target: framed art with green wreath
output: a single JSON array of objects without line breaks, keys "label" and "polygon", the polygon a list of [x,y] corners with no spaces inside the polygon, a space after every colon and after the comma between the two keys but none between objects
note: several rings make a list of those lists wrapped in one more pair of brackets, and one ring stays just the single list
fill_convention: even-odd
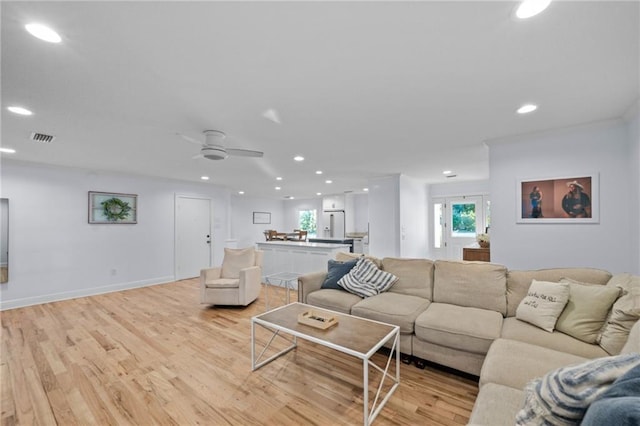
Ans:
[{"label": "framed art with green wreath", "polygon": [[110,193],[89,191],[89,224],[137,224],[137,194]]}]

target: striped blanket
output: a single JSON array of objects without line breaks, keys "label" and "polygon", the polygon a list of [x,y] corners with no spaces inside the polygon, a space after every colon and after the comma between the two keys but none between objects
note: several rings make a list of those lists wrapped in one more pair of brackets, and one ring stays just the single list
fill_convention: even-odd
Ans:
[{"label": "striped blanket", "polygon": [[607,390],[614,381],[631,369],[640,364],[640,353],[629,354],[600,358],[577,365],[560,368],[530,382],[525,386],[525,397],[524,406],[516,415],[516,426],[554,426],[579,425],[589,405],[600,395]]}]

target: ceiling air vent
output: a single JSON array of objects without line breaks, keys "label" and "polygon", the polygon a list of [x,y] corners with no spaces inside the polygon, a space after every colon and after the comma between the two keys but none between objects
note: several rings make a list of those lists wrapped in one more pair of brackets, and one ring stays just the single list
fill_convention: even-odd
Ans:
[{"label": "ceiling air vent", "polygon": [[42,133],[32,132],[31,135],[31,140],[44,143],[51,143],[55,138],[55,136],[51,135],[44,134]]}]

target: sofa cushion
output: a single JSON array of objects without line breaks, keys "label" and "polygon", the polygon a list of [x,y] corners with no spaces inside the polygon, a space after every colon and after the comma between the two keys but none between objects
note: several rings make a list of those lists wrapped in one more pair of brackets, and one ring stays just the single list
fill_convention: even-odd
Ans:
[{"label": "sofa cushion", "polygon": [[539,328],[514,318],[505,318],[503,322],[501,336],[502,338],[516,340],[572,354],[586,358],[593,358],[607,356],[610,355],[596,344],[588,344],[563,333],[556,331],[552,333],[547,332]]},{"label": "sofa cushion", "polygon": [[565,278],[560,281],[569,283],[569,299],[565,307],[556,324],[557,330],[588,343],[596,343],[598,337],[612,305],[620,295],[620,289],[616,287],[610,287],[598,285],[589,285]]},{"label": "sofa cushion", "polygon": [[479,384],[481,388],[488,383],[495,383],[521,390],[531,380],[557,368],[568,365],[582,363],[589,359],[523,342],[500,338],[491,345],[481,369]]},{"label": "sofa cushion", "polygon": [[351,310],[351,314],[361,317],[379,321],[399,326],[401,334],[412,334],[414,331],[414,324],[417,318],[430,304],[430,300],[414,296],[406,295],[395,293],[387,292],[375,296],[363,299],[353,306]]},{"label": "sofa cushion", "polygon": [[435,343],[451,348],[481,354],[485,354],[494,340],[499,338],[503,319],[502,315],[495,311],[438,303],[432,303],[415,321],[415,333],[417,338],[427,342]]},{"label": "sofa cushion", "polygon": [[324,289],[328,289],[343,290],[337,283],[342,277],[351,271],[351,270],[356,264],[358,260],[357,259],[349,260],[351,261],[342,262],[330,259],[328,262],[327,273],[326,277],[321,286]]},{"label": "sofa cushion", "polygon": [[239,288],[239,279],[227,278],[220,278],[218,279],[211,279],[205,281],[205,288]]},{"label": "sofa cushion", "polygon": [[516,318],[529,323],[549,332],[553,332],[558,318],[567,304],[570,292],[568,283],[557,283],[533,280],[527,295],[521,302],[516,312]]},{"label": "sofa cushion", "polygon": [[597,397],[605,392],[617,378],[623,375],[636,366],[640,364],[640,354],[628,354],[596,359],[574,366],[562,367],[530,382],[525,389],[525,400],[523,408],[516,416],[516,425],[548,424],[553,425],[579,425],[588,407]]},{"label": "sofa cushion", "polygon": [[614,303],[609,317],[603,329],[598,343],[610,354],[618,354],[627,340],[629,331],[640,318],[640,277],[627,274],[618,274],[611,278],[606,287],[622,288],[622,296]]},{"label": "sofa cushion", "polygon": [[610,273],[604,270],[589,268],[558,268],[556,269],[526,270],[521,271],[515,270],[510,270],[507,275],[507,316],[511,317],[515,316],[516,310],[523,298],[527,295],[528,289],[533,279],[544,281],[558,282],[563,278],[570,278],[581,282],[605,285],[611,277]]},{"label": "sofa cushion", "polygon": [[474,262],[448,261],[439,260],[435,262],[433,298],[434,302],[492,310],[506,315],[506,266],[482,262]]},{"label": "sofa cushion", "polygon": [[480,390],[476,399],[468,424],[470,426],[513,426],[515,422],[515,417],[517,413],[521,408],[524,395],[524,391],[493,383],[486,383]]},{"label": "sofa cushion", "polygon": [[248,248],[240,249],[224,248],[224,256],[221,268],[221,278],[239,278],[241,269],[251,267],[255,265],[255,250],[252,246]]},{"label": "sofa cushion", "polygon": [[600,395],[596,399],[588,408],[582,421],[581,426],[595,426],[609,424],[614,424],[620,426],[640,425],[640,365],[633,368],[619,378],[606,390]]},{"label": "sofa cushion", "polygon": [[353,294],[341,290],[325,289],[320,290],[309,293],[307,297],[307,303],[311,305],[348,314],[350,314],[352,306],[362,300],[362,298]]},{"label": "sofa cushion", "polygon": [[398,277],[398,281],[393,286],[390,290],[391,292],[412,295],[432,300],[433,278],[434,263],[430,260],[426,259],[388,258],[382,259],[382,269]]}]

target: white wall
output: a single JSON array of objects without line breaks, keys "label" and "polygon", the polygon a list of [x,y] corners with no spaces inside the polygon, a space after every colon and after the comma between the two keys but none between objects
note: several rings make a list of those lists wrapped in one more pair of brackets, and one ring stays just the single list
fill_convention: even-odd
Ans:
[{"label": "white wall", "polygon": [[353,210],[354,224],[352,230],[347,229],[348,232],[368,232],[369,218],[369,211],[368,194],[353,194]]},{"label": "white wall", "polygon": [[626,119],[631,153],[629,157],[630,165],[630,178],[632,189],[632,202],[631,200],[632,210],[636,212],[636,219],[632,215],[630,233],[632,237],[631,245],[632,263],[635,262],[635,268],[630,271],[636,274],[640,274],[640,178],[640,101],[638,101],[629,111],[626,115]]},{"label": "white wall", "polygon": [[400,243],[400,175],[389,176],[371,179],[369,183],[369,196],[368,200],[369,212],[369,254],[380,258],[387,257],[399,257],[401,252]]},{"label": "white wall", "polygon": [[[213,264],[221,264],[224,242],[229,236],[229,195],[227,190],[211,185],[106,173],[2,160],[2,196],[9,199],[11,215],[9,248],[10,278],[8,283],[0,285],[0,297],[2,309],[135,287],[174,280],[174,194],[196,195],[211,198],[213,202]],[[129,225],[88,224],[88,190],[138,194],[138,223]]]},{"label": "white wall", "polygon": [[[265,240],[263,232],[268,229],[274,229],[279,231],[285,229],[283,224],[284,216],[284,201],[263,198],[247,197],[243,195],[232,195],[230,199],[231,205],[230,226],[231,224],[231,239],[236,240],[237,247],[242,248],[252,246],[257,242]],[[271,224],[253,224],[253,212],[266,212],[271,213]]]},{"label": "white wall", "polygon": [[[492,204],[491,254],[493,262],[504,264],[511,269],[530,269],[556,267],[592,267],[606,269],[614,273],[637,270],[638,260],[632,261],[632,239],[638,237],[629,233],[633,221],[638,221],[638,208],[632,204],[632,194],[637,192],[638,185],[630,183],[631,169],[630,155],[631,149],[626,125],[620,121],[614,121],[583,126],[521,137],[516,139],[490,142],[490,189]],[[516,179],[521,178],[547,178],[584,175],[584,173],[599,172],[600,188],[600,222],[596,224],[516,224],[516,209],[519,203],[516,199]]]},{"label": "white wall", "polygon": [[429,191],[430,199],[440,197],[446,198],[447,197],[454,197],[466,195],[466,196],[473,195],[484,195],[489,194],[490,188],[490,184],[489,180],[481,180],[479,181],[453,182],[437,184],[431,184],[429,187]]},{"label": "white wall", "polygon": [[429,215],[427,209],[428,202],[427,199],[427,185],[422,181],[402,175],[400,175],[400,253],[401,257],[416,258],[425,258],[428,254],[428,240],[427,223]]}]

